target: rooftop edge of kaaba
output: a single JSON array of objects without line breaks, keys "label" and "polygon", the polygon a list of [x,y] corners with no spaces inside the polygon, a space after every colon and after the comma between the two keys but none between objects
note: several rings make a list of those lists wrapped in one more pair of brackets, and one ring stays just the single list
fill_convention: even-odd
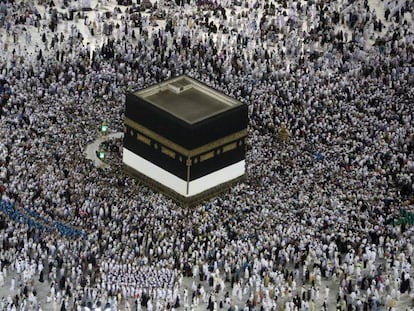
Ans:
[{"label": "rooftop edge of kaaba", "polygon": [[[198,81],[185,75],[180,76],[149,87],[135,93],[135,95],[162,109],[180,119],[190,124],[196,123],[242,104],[234,99],[227,96],[213,89]],[[197,102],[193,101],[196,97]]]},{"label": "rooftop edge of kaaba", "polygon": [[134,93],[128,93],[126,98],[124,146],[123,151],[123,163],[126,170],[147,184],[179,202],[199,202],[227,189],[235,180],[239,180],[245,175],[245,154],[247,139],[247,105],[227,96],[188,76],[180,76],[149,87]]}]

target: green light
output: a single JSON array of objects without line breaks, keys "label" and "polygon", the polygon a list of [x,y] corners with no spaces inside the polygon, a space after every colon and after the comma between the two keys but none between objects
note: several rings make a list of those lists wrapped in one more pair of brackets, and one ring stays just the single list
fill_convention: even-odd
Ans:
[{"label": "green light", "polygon": [[101,132],[103,133],[107,133],[108,129],[108,125],[104,123],[104,124],[101,125]]},{"label": "green light", "polygon": [[106,158],[106,153],[105,152],[101,150],[102,151],[98,151],[98,155],[99,159],[103,160],[104,159]]}]

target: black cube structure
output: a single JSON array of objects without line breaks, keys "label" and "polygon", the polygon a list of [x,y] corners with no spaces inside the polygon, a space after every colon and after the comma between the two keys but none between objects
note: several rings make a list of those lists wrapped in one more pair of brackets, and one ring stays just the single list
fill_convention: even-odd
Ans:
[{"label": "black cube structure", "polygon": [[157,188],[162,190],[167,194],[180,201],[189,202],[207,198],[208,196],[224,190],[229,185],[243,177],[245,173],[245,149],[247,133],[247,106],[225,95],[190,77],[183,75],[149,87],[134,93],[128,93],[126,98],[125,125],[125,131],[123,151],[123,162],[127,170]]}]

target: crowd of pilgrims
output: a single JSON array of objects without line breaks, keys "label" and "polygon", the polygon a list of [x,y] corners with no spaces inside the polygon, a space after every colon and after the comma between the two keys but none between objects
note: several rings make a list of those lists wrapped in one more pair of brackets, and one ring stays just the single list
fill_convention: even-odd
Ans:
[{"label": "crowd of pilgrims", "polygon": [[[143,13],[133,6],[116,6],[115,1],[92,1],[93,12],[76,11],[78,1],[39,1],[1,1],[0,6],[0,96],[0,191],[1,195],[0,232],[0,289],[10,289],[10,294],[0,298],[0,310],[40,310],[50,305],[57,310],[286,310],[406,310],[411,309],[413,241],[412,223],[400,218],[401,209],[410,212],[413,206],[414,178],[414,6],[411,0],[351,1],[242,0],[162,1]],[[126,92],[154,84],[180,74],[187,74],[247,104],[249,115],[246,179],[226,193],[190,209],[180,207],[170,200],[111,168],[99,169],[84,157],[85,146],[99,136],[99,124],[108,121],[112,132],[123,132],[123,111]],[[282,122],[289,129],[289,139],[282,142],[276,138]],[[66,234],[52,225],[57,221],[67,227]],[[46,297],[38,297],[41,286],[48,288]],[[82,230],[82,235],[69,234],[68,230]]]}]

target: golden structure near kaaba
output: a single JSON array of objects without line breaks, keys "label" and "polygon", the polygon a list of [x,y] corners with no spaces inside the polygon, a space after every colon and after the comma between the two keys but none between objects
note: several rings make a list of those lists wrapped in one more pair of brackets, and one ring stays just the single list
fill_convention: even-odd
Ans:
[{"label": "golden structure near kaaba", "polygon": [[288,142],[290,138],[290,132],[289,130],[284,123],[282,123],[278,131],[278,140],[281,142]]},{"label": "golden structure near kaaba", "polygon": [[149,87],[134,93],[127,94],[125,116],[125,130],[123,154],[123,162],[127,170],[154,188],[158,189],[178,201],[189,204],[196,203],[220,192],[243,177],[245,173],[245,150],[247,134],[247,106],[225,95],[190,77],[183,75]]}]

